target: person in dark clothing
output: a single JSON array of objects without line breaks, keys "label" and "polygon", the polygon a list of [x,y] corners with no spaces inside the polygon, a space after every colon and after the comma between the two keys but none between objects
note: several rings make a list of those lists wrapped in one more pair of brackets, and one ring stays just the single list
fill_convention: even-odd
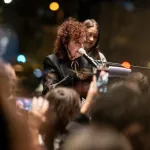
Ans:
[{"label": "person in dark clothing", "polygon": [[80,73],[84,70],[85,71],[92,69],[91,68],[86,59],[78,53],[78,49],[84,47],[84,43],[86,39],[86,33],[84,25],[76,20],[72,18],[68,18],[64,23],[60,25],[57,32],[57,36],[55,44],[55,54],[50,55],[45,58],[43,64],[44,64],[43,83],[44,88],[43,92],[43,96],[44,95],[51,89],[59,85],[61,85],[69,87],[73,87],[77,86],[80,92],[81,91],[83,90],[82,87],[87,87],[85,91],[89,90],[88,89],[88,86],[83,84],[78,86],[77,83],[80,83],[77,81],[82,81],[87,79],[87,76]]},{"label": "person in dark clothing", "polygon": [[85,126],[89,124],[89,121],[88,114],[93,103],[92,99],[97,93],[96,77],[94,76],[89,88],[86,100],[85,100],[84,104],[81,105],[80,97],[78,93],[73,89],[64,87],[58,87],[51,90],[45,95],[45,99],[39,98],[40,99],[34,98],[32,104],[32,109],[29,114],[28,116],[29,120],[29,125],[31,129],[32,133],[33,141],[37,141],[35,142],[38,143],[38,134],[36,133],[40,133],[43,140],[43,146],[47,148],[48,149],[61,150],[62,147],[67,137],[74,132],[80,128]]},{"label": "person in dark clothing", "polygon": [[111,128],[106,127],[88,126],[83,128],[82,128],[75,132],[67,138],[67,139],[63,147],[64,147],[64,150],[132,150],[131,146],[129,142],[123,135],[119,133],[115,130]]},{"label": "person in dark clothing", "polygon": [[147,76],[140,72],[135,72],[131,73],[127,78],[128,83],[129,82],[133,82],[137,83],[138,86],[142,94],[148,94],[149,88],[149,80]]},{"label": "person in dark clothing", "polygon": [[94,98],[94,103],[92,106],[90,114],[91,114],[91,123],[94,124],[98,124],[99,126],[103,125],[104,126],[109,126],[114,128],[125,135],[129,140],[132,145],[134,150],[145,150],[149,149],[150,145],[147,141],[149,138],[149,116],[150,118],[149,109],[149,102],[150,102],[147,96],[142,93],[140,88],[138,84],[134,81],[128,80],[130,81],[122,81],[118,82],[113,86],[111,88],[106,94],[101,94]]},{"label": "person in dark clothing", "polygon": [[41,127],[41,134],[43,135],[44,139],[43,139],[45,144],[48,149],[60,149],[61,145],[65,139],[65,138],[67,135],[68,129],[66,129],[66,128],[70,121],[72,121],[76,119],[80,112],[80,109],[81,103],[79,94],[74,90],[70,88],[63,87],[59,87],[49,91],[45,96],[49,103],[49,107],[47,112],[46,115],[46,121],[44,124],[43,129],[43,131]]}]

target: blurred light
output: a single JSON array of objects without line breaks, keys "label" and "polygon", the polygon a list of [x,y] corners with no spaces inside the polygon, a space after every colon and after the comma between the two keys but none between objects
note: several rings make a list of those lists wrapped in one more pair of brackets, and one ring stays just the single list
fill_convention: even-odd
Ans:
[{"label": "blurred light", "polygon": [[28,98],[24,98],[23,101],[23,106],[25,110],[31,110],[32,106],[32,99]]},{"label": "blurred light", "polygon": [[42,75],[42,73],[40,69],[35,69],[33,73],[35,76],[35,77],[40,78]]},{"label": "blurred light", "polygon": [[125,63],[124,61],[121,65],[125,68],[130,69],[131,66],[130,63],[125,61]]},{"label": "blurred light", "polygon": [[8,47],[9,38],[6,36],[5,36],[1,38],[0,43],[0,56],[2,56],[6,51],[7,45]]},{"label": "blurred light", "polygon": [[36,92],[40,92],[40,94],[43,90],[43,84],[41,82],[35,90]]},{"label": "blurred light", "polygon": [[130,12],[134,11],[135,9],[135,7],[132,2],[126,1],[127,2],[123,2],[122,4],[125,9]]},{"label": "blurred light", "polygon": [[12,0],[4,0],[4,3],[8,4],[12,2]]},{"label": "blurred light", "polygon": [[2,25],[1,23],[0,28],[0,59],[2,59],[7,62],[9,63],[13,63],[16,58],[18,54],[19,44],[18,37],[15,31],[8,27],[8,25]]},{"label": "blurred light", "polygon": [[24,55],[18,55],[17,60],[19,62],[25,63],[26,61],[26,59]]},{"label": "blurred light", "polygon": [[57,2],[53,2],[49,4],[49,9],[53,11],[57,11],[59,8],[59,4]]},{"label": "blurred light", "polygon": [[5,47],[8,43],[9,40],[8,37],[4,37],[1,39],[1,43],[2,47]]}]

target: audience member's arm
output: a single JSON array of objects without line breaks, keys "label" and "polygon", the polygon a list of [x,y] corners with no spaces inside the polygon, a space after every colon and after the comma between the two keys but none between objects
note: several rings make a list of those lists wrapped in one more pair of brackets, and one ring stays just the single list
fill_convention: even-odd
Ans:
[{"label": "audience member's arm", "polygon": [[90,85],[90,87],[88,91],[88,92],[85,102],[81,108],[80,112],[85,115],[87,115],[91,107],[93,101],[93,97],[97,94],[97,89],[96,76],[93,76],[93,79]]},{"label": "audience member's arm", "polygon": [[44,99],[42,97],[36,98],[35,96],[33,99],[32,105],[32,109],[29,113],[28,118],[28,123],[29,129],[31,136],[31,140],[32,138],[31,144],[34,146],[32,147],[40,145],[39,140],[39,131],[42,125],[45,123],[46,119],[45,113],[47,112],[49,105],[48,101]]}]

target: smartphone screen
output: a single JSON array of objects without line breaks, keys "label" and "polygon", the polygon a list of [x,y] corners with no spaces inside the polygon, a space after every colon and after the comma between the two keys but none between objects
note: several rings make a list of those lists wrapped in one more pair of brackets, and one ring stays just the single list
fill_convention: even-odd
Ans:
[{"label": "smartphone screen", "polygon": [[109,73],[108,75],[108,72],[103,71],[99,71],[97,74],[97,83],[98,91],[101,93],[106,93],[107,91],[108,77]]},{"label": "smartphone screen", "polygon": [[31,110],[32,106],[32,98],[22,97],[18,97],[17,99],[17,103],[26,110],[28,111]]}]

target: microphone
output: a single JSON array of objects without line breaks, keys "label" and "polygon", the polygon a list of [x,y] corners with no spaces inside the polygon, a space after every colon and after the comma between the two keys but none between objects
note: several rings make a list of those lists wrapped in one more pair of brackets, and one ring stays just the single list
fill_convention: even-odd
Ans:
[{"label": "microphone", "polygon": [[92,57],[88,56],[88,55],[84,49],[83,48],[79,48],[78,51],[82,56],[83,54],[83,56],[93,67],[97,68],[98,66],[98,65],[94,60]]},{"label": "microphone", "polygon": [[[121,67],[114,66],[110,66],[105,69],[103,70],[109,72],[109,77],[123,77],[127,76],[131,73],[131,69],[129,69]],[[98,65],[94,59],[92,57],[88,56],[88,55],[84,49],[83,48],[79,48],[78,51],[81,55],[83,55],[84,58],[94,67],[98,68],[99,70]],[[108,62],[103,62],[106,63]]]},{"label": "microphone", "polygon": [[109,73],[109,77],[123,77],[127,76],[131,73],[131,69],[123,68],[123,67],[109,66],[107,70]]}]

